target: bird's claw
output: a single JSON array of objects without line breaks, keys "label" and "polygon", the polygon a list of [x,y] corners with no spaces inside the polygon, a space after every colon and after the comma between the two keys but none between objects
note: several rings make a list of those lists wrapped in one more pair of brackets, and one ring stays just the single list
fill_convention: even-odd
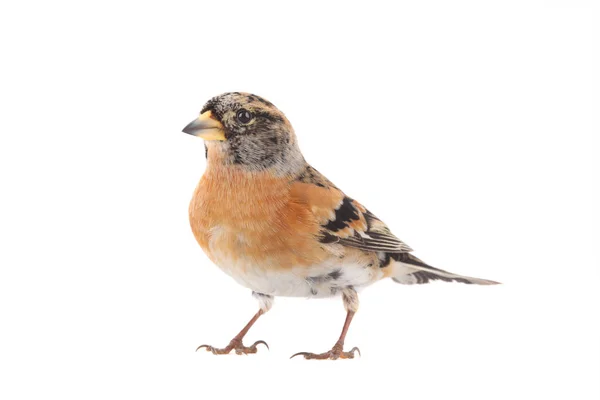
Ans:
[{"label": "bird's claw", "polygon": [[341,347],[334,346],[334,348],[327,352],[318,354],[307,352],[300,352],[295,354],[290,357],[290,359],[298,356],[302,356],[306,359],[311,359],[324,360],[328,359],[332,360],[341,359],[354,359],[354,353],[357,352],[361,356],[360,350],[356,347],[353,347],[349,352],[344,352]]},{"label": "bird's claw", "polygon": [[202,348],[207,348],[207,351],[211,351],[212,347],[213,346],[207,345],[201,345],[197,347],[196,351],[197,351]]},{"label": "bird's claw", "polygon": [[259,344],[263,344],[269,351],[270,349],[268,345],[265,341],[261,340],[257,341],[250,347],[255,347]]},{"label": "bird's claw", "polygon": [[206,348],[206,351],[209,351],[216,355],[229,354],[233,349],[237,355],[244,355],[257,353],[257,344],[263,344],[270,350],[268,345],[265,341],[261,340],[257,341],[253,344],[247,347],[243,345],[241,340],[233,339],[226,347],[221,349],[208,345],[202,345],[196,348],[196,352],[202,348]]}]

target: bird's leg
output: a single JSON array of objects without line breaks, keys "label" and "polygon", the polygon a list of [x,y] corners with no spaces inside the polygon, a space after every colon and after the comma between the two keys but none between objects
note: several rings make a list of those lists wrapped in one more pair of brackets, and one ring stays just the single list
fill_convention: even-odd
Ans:
[{"label": "bird's leg", "polygon": [[246,325],[230,342],[225,348],[218,348],[208,345],[202,345],[197,348],[196,351],[203,348],[217,355],[225,354],[229,354],[231,350],[235,350],[235,353],[239,355],[244,354],[252,354],[257,352],[257,344],[264,344],[268,349],[269,347],[265,341],[260,340],[247,347],[243,345],[242,340],[249,330],[258,319],[262,315],[271,308],[273,300],[272,296],[269,296],[261,294],[253,293],[254,296],[258,298],[261,308]]},{"label": "bird's leg", "polygon": [[350,351],[345,352],[343,349],[345,338],[351,322],[358,307],[358,297],[356,291],[352,288],[346,288],[343,292],[343,298],[345,307],[347,311],[347,315],[340,337],[330,351],[318,354],[306,352],[295,353],[291,358],[300,355],[304,356],[305,359],[330,359],[335,360],[340,358],[343,359],[350,359],[354,358],[354,353],[357,352],[360,356],[360,351],[357,347],[353,347]]},{"label": "bird's leg", "polygon": [[263,313],[263,311],[261,308],[242,330],[232,339],[228,345],[224,348],[219,349],[209,345],[202,345],[197,348],[196,351],[202,348],[206,348],[207,351],[210,351],[214,354],[227,354],[231,352],[231,350],[235,350],[236,354],[249,354],[257,352],[257,345],[261,343],[265,345],[268,349],[268,345],[263,340],[255,342],[252,346],[247,347],[243,345],[242,340],[250,328],[258,319]]}]

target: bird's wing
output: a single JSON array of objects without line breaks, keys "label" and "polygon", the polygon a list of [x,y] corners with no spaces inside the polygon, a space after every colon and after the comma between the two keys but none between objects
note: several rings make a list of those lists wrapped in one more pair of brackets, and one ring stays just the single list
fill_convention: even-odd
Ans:
[{"label": "bird's wing", "polygon": [[291,190],[292,198],[307,205],[317,221],[320,225],[321,243],[337,243],[367,251],[394,253],[404,253],[412,251],[410,247],[393,235],[387,226],[379,219],[358,202],[347,196],[310,165],[292,184]]}]

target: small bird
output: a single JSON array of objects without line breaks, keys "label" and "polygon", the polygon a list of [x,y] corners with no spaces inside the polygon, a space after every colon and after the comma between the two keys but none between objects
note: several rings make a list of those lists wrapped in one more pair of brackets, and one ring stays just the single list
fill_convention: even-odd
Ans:
[{"label": "small bird", "polygon": [[340,337],[330,351],[319,353],[302,352],[292,355],[312,359],[351,359],[359,351],[356,347],[344,352],[344,341],[351,322],[359,306],[357,290],[388,277],[399,284],[424,284],[435,280],[452,281],[470,284],[491,285],[497,282],[455,274],[432,267],[411,254],[412,249],[394,235],[384,223],[360,203],[347,195],[305,161],[290,122],[271,102],[250,93],[231,92],[214,97],[205,104],[198,117],[184,128],[182,132],[205,139],[206,170],[195,189],[189,208],[189,219],[195,239],[211,260],[240,284],[250,289],[259,304],[259,310],[242,330],[223,349],[207,345],[198,346],[216,354],[227,354],[233,350],[238,354],[256,353],[258,344],[268,345],[262,340],[245,347],[242,340],[253,324],[272,307],[275,296],[323,298],[341,295],[347,314]]}]

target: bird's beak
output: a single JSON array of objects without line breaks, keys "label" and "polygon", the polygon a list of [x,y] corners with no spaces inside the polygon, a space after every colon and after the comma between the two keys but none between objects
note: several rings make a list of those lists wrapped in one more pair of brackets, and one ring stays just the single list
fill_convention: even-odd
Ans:
[{"label": "bird's beak", "polygon": [[213,118],[211,111],[207,111],[202,114],[196,119],[187,125],[183,130],[183,132],[209,141],[214,140],[222,141],[226,140],[223,126],[220,122]]}]

